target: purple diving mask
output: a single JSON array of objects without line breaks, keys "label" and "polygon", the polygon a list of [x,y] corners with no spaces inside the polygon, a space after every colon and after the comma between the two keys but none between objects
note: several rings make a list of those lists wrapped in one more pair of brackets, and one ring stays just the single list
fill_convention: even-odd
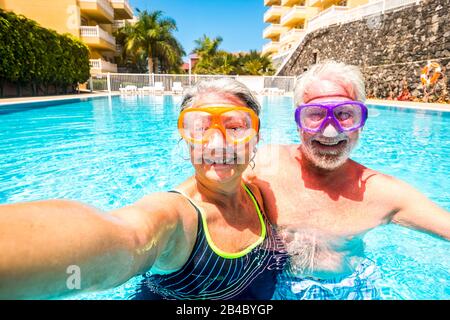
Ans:
[{"label": "purple diving mask", "polygon": [[333,122],[336,128],[341,132],[350,132],[363,127],[368,116],[368,109],[364,104],[358,101],[349,100],[347,101],[330,101],[315,103],[302,104],[298,106],[295,112],[295,121],[300,128],[311,133],[316,133],[321,131],[327,123]]}]

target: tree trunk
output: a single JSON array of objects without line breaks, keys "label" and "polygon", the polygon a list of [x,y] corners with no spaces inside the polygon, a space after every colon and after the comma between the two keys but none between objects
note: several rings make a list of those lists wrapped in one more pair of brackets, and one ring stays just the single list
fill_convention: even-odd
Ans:
[{"label": "tree trunk", "polygon": [[152,57],[149,56],[148,59],[148,71],[149,73],[153,73],[154,69],[153,71],[154,66],[153,65],[153,61]]}]

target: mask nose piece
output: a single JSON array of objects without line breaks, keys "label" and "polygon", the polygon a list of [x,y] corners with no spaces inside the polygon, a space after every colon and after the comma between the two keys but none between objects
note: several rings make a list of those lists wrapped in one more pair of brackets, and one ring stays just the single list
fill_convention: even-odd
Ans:
[{"label": "mask nose piece", "polygon": [[329,122],[324,129],[322,134],[324,137],[331,138],[337,137],[340,133],[336,128],[331,122]]},{"label": "mask nose piece", "polygon": [[220,130],[216,129],[210,129],[211,131],[209,135],[207,143],[207,147],[210,149],[215,149],[222,148],[225,146],[225,142],[224,140],[225,138]]}]

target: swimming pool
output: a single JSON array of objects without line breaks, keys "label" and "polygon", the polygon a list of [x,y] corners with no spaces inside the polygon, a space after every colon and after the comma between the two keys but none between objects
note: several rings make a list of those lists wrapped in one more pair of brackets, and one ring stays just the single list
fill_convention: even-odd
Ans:
[{"label": "swimming pool", "polygon": [[[184,144],[180,142],[176,126],[180,97],[164,96],[116,96],[52,105],[0,106],[0,204],[51,198],[67,198],[79,200],[106,210],[129,204],[149,193],[171,189],[193,173]],[[361,141],[352,158],[367,166],[402,179],[413,185],[445,209],[450,210],[450,130],[450,113],[412,110],[371,106],[368,119]],[[375,261],[383,275],[382,296],[386,299],[450,299],[450,243],[425,234],[394,225],[389,225],[372,230],[365,237],[367,256]],[[274,143],[299,143],[292,112],[292,99],[288,97],[260,97],[263,106],[262,115],[261,144]],[[85,294],[75,297],[81,299],[125,299],[133,293],[142,277],[135,277],[120,287],[99,293]]]}]

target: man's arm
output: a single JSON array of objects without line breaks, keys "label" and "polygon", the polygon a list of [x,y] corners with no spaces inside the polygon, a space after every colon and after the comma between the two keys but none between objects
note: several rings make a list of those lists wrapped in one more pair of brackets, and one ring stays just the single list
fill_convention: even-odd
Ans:
[{"label": "man's arm", "polygon": [[[166,194],[155,194],[145,198],[133,205],[109,213],[103,213],[96,209],[78,202],[63,200],[41,201],[0,206],[0,298],[5,299],[30,298],[44,298],[59,295],[78,293],[82,291],[105,289],[119,285],[135,275],[148,269],[165,249],[174,233],[180,221],[176,211],[165,198],[171,196]],[[74,269],[79,270],[81,289],[75,290],[66,284]]]},{"label": "man's arm", "polygon": [[395,186],[392,191],[391,195],[395,200],[398,209],[397,213],[393,216],[392,221],[401,225],[413,228],[433,234],[441,237],[450,240],[450,213],[438,206],[420,192],[408,184],[399,180],[394,181]]}]

